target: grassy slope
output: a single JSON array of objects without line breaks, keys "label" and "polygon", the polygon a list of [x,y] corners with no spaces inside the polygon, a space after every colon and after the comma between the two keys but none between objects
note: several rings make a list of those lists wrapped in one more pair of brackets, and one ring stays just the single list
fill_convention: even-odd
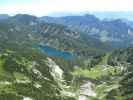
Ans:
[{"label": "grassy slope", "polygon": [[[121,71],[120,72],[120,68],[111,66],[110,67],[107,63],[109,55],[108,53],[107,55],[103,56],[101,61],[94,67],[90,69],[85,69],[79,68],[75,69],[73,73],[71,74],[75,77],[78,78],[82,77],[83,78],[88,78],[88,80],[91,79],[96,81],[94,88],[94,89],[97,94],[97,99],[102,100],[107,100],[107,98],[106,98],[109,92],[111,92],[113,90],[118,88],[119,86],[117,77],[114,77],[118,75],[119,75]],[[115,98],[119,98],[121,97],[117,97]],[[118,99],[116,100],[120,100],[122,99]]]}]

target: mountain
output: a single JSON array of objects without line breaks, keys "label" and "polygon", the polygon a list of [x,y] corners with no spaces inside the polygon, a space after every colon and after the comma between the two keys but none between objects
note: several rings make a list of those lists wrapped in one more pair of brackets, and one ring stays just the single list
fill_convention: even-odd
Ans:
[{"label": "mountain", "polygon": [[133,17],[133,11],[84,11],[82,12],[55,12],[48,15],[49,16],[56,17],[71,16],[78,16],[78,15],[82,16],[86,14],[90,14],[95,16],[102,20],[105,19],[111,20],[120,19],[127,19],[131,21],[133,21],[132,15]]},{"label": "mountain", "polygon": [[87,66],[83,68],[81,67],[77,67],[72,71],[72,75],[74,76],[75,81],[73,85],[72,86],[78,90],[76,91],[80,91],[80,100],[83,98],[91,100],[132,100],[133,98],[133,94],[132,96],[133,90],[132,86],[133,78],[133,60],[132,62],[133,56],[133,47],[129,47],[129,48],[122,49],[118,49],[109,53],[107,53],[101,57],[100,62],[95,65],[92,60],[92,63],[91,61],[92,66],[90,66],[90,62],[88,60],[88,64]]},{"label": "mountain", "polygon": [[10,17],[8,14],[0,14],[0,20],[6,19]]},{"label": "mountain", "polygon": [[[118,43],[118,47],[121,43],[117,41],[110,42],[109,40],[103,41],[99,40],[99,31],[96,32],[94,28],[93,32],[95,34],[90,34],[90,31],[82,30],[82,32],[79,25],[80,23],[83,29],[86,26],[92,29],[95,27],[100,29],[105,30],[109,33],[110,37],[118,38],[122,39],[121,35],[127,35],[126,29],[130,29],[132,31],[130,26],[120,20],[107,21],[107,20],[102,21],[94,16],[87,15],[83,17],[79,16],[75,19],[72,17],[67,18],[67,22],[71,22],[76,23],[73,25],[78,25],[79,30],[74,27],[66,25],[59,23],[53,23],[47,22],[35,16],[24,14],[20,14],[13,16],[6,19],[0,20],[0,100],[65,100],[81,100],[86,99],[93,100],[133,100],[132,91],[132,77],[133,71],[132,67],[133,63],[132,58],[133,60],[133,47],[122,49],[113,50],[115,49],[109,44],[113,43]],[[104,33],[104,37],[107,32],[102,32]],[[84,21],[82,24],[82,19]],[[78,19],[81,17],[81,20]],[[122,41],[125,42],[125,40]]]},{"label": "mountain", "polygon": [[0,99],[3,100],[44,100],[44,98],[47,100],[75,100],[74,98],[67,95],[67,90],[64,89],[67,87],[63,77],[63,71],[52,59],[47,57],[47,56],[41,54],[32,49],[25,46],[26,47],[18,47],[16,46],[15,50],[11,51],[12,50],[2,49],[0,52],[0,86],[1,84],[0,91]]},{"label": "mountain", "polygon": [[131,85],[133,81],[133,76],[132,78],[133,72],[133,66],[132,68],[133,64],[133,52],[132,54],[133,50],[133,47],[131,47],[133,46],[129,47],[125,49],[119,49],[114,51],[109,58],[109,62],[107,62],[111,65],[116,66],[123,66],[122,69],[123,67],[123,71],[120,76],[119,84],[121,85],[119,89],[121,89],[119,90],[123,92],[120,92],[121,95],[124,100],[129,100],[133,99],[133,94],[132,96],[133,90],[132,85]]},{"label": "mountain", "polygon": [[133,27],[133,21],[127,20],[128,19],[123,19],[123,22],[127,23],[129,26]]},{"label": "mountain", "polygon": [[87,15],[81,16],[74,16],[58,17],[50,17],[46,16],[40,18],[40,19],[50,23],[56,23],[68,26],[70,29],[75,30],[81,33],[84,33],[82,34],[86,36],[84,37],[92,37],[102,42],[108,42],[113,45],[112,46],[116,48],[119,47],[126,47],[132,43],[133,35],[132,37],[133,30],[132,26],[128,24],[122,20],[121,19],[109,20],[101,20],[96,17],[93,15],[85,14]]},{"label": "mountain", "polygon": [[[0,100],[44,100],[44,98],[47,100],[75,100],[75,97],[73,93],[70,89],[67,84],[66,77],[66,73],[68,73],[68,68],[64,68],[62,61],[64,60],[58,60],[58,58],[51,57],[46,54],[43,53],[37,48],[39,44],[43,45],[42,41],[43,42],[45,42],[44,38],[48,38],[43,34],[48,32],[52,34],[49,35],[56,34],[56,30],[62,32],[58,34],[62,34],[67,31],[69,35],[70,31],[66,29],[62,26],[54,24],[49,24],[44,22],[40,22],[37,17],[36,17],[29,15],[17,15],[6,19],[0,20],[0,86]],[[61,63],[62,63],[60,68],[60,64],[56,64],[56,62]],[[51,33],[52,30],[54,28],[54,32]]]},{"label": "mountain", "polygon": [[19,15],[14,16],[7,19],[3,20],[0,21],[0,27],[1,43],[5,42],[4,43],[6,44],[16,43],[20,45],[22,44],[35,45],[40,45],[44,46],[46,45],[53,48],[58,49],[56,50],[67,51],[73,53],[78,56],[87,56],[91,55],[96,54],[99,52],[103,52],[110,49],[107,48],[111,46],[107,43],[103,43],[99,41],[94,38],[89,37],[87,38],[79,33],[81,32],[74,31],[70,29],[66,26],[62,25],[49,23],[45,22],[34,16],[28,15],[23,15],[19,14]]},{"label": "mountain", "polygon": [[132,12],[133,13],[132,11],[103,11],[99,12],[95,11],[94,12],[90,12],[90,14],[92,14],[96,16],[101,19],[111,19],[109,20],[116,19],[127,19],[132,21],[133,20],[132,16],[133,16]]},{"label": "mountain", "polygon": [[[47,23],[34,16],[23,14],[25,15],[20,14],[10,17],[6,19],[0,20],[0,70],[1,68],[0,81],[1,86],[0,89],[0,100],[23,100],[27,99],[32,100],[44,100],[44,98],[47,100],[76,100],[76,92],[71,87],[71,82],[73,78],[71,74],[72,70],[74,70],[74,66],[81,65],[85,66],[83,60],[89,57],[88,56],[92,57],[93,56],[97,58],[97,54],[101,54],[102,50],[98,47],[94,46],[98,43],[91,38],[86,42],[83,37],[81,37],[79,32],[73,31],[67,27],[62,25],[54,24]],[[71,60],[66,60],[58,57],[50,56],[45,52],[43,51],[45,46],[47,46],[49,51],[56,51],[67,54],[70,53],[76,54],[80,59]],[[94,43],[90,41],[94,41]],[[83,59],[81,59],[81,55]]]}]

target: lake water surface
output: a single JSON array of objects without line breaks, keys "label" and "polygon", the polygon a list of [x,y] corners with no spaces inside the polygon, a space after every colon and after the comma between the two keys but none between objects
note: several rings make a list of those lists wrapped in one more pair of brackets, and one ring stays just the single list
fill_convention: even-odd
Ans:
[{"label": "lake water surface", "polygon": [[74,59],[74,55],[72,53],[64,51],[61,51],[54,48],[48,47],[50,46],[45,46],[40,45],[38,46],[40,50],[41,48],[41,51],[45,54],[49,56],[55,57],[59,57],[67,60],[73,60]]}]

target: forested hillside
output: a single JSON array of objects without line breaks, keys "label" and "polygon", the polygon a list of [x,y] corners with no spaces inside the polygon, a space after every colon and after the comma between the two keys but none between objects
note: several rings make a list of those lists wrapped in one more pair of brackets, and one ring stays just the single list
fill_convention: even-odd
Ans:
[{"label": "forested hillside", "polygon": [[[84,33],[82,29],[81,31],[75,29],[73,26],[66,26],[58,23],[51,23],[40,20],[40,18],[33,16],[24,14],[19,14],[15,16],[9,16],[0,20],[0,100],[89,100],[132,100],[133,98],[132,80],[133,70],[132,66],[133,64],[133,48],[130,44],[131,47],[125,48],[127,45],[125,41],[123,48],[115,47],[111,43],[113,42],[104,41],[104,42],[98,39],[95,36],[85,35],[91,33]],[[129,36],[128,40],[132,38],[131,34],[127,33],[128,28],[132,34],[132,28],[125,23],[122,23],[121,20],[117,20],[109,22],[103,21],[104,25],[97,26],[109,32],[109,37],[112,38],[111,36],[121,38],[119,36],[123,31],[123,35]],[[96,27],[101,21],[93,16],[85,15],[85,19],[86,24],[93,29],[94,25]],[[107,35],[105,31],[102,33],[97,33],[97,35]],[[67,20],[72,20],[70,16]],[[84,18],[80,20],[81,24]],[[96,32],[95,28],[92,33]],[[116,44],[121,45],[118,41]],[[79,16],[76,21],[78,23]],[[117,32],[117,34],[114,33]]]}]

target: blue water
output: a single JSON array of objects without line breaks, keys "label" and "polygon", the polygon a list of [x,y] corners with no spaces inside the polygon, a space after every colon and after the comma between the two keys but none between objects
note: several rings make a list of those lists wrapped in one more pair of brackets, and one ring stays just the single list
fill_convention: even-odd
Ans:
[{"label": "blue water", "polygon": [[39,46],[39,50],[40,48],[42,52],[49,56],[55,57],[59,57],[67,60],[73,60],[74,59],[74,55],[72,53],[63,51],[57,50],[54,48],[48,47],[50,46],[45,46],[39,45],[38,48]]}]

